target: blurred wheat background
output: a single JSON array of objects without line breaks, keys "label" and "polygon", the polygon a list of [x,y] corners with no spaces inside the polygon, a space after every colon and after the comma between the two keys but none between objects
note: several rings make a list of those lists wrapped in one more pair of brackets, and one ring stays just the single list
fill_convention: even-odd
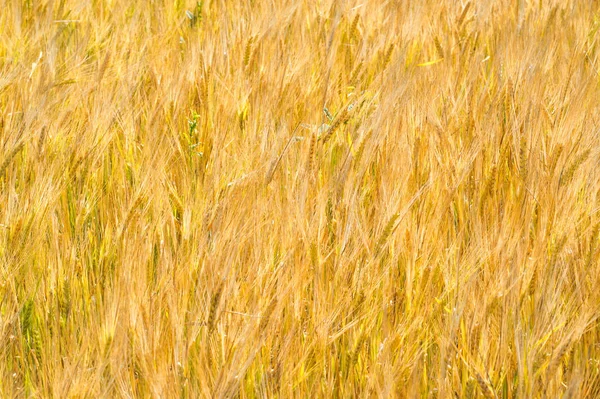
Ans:
[{"label": "blurred wheat background", "polygon": [[28,0],[2,0],[0,12],[0,397],[90,397],[255,397],[600,398],[600,148],[599,1],[350,1]]}]

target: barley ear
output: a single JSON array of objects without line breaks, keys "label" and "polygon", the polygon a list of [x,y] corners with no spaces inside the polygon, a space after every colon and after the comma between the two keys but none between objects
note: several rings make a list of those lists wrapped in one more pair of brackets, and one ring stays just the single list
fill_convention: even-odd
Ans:
[{"label": "barley ear", "polygon": [[270,317],[274,310],[277,304],[277,299],[272,299],[269,305],[263,314],[261,314],[261,320],[259,326],[259,331],[261,334],[266,331],[266,327],[268,326]]},{"label": "barley ear", "polygon": [[24,142],[22,142],[16,146],[13,150],[9,152],[0,166],[0,175],[1,177],[4,173],[6,169],[15,156],[22,150],[24,146]]},{"label": "barley ear", "polygon": [[314,170],[315,156],[315,150],[316,146],[317,138],[316,134],[312,133],[310,135],[310,140],[308,156],[307,163],[308,172],[310,173]]},{"label": "barley ear", "polygon": [[561,175],[559,179],[559,186],[563,186],[567,184],[571,181],[579,167],[585,162],[589,156],[590,152],[590,148],[579,155],[564,171]]},{"label": "barley ear", "polygon": [[471,2],[468,2],[464,7],[461,13],[456,22],[459,29],[461,28],[469,9],[471,5]]},{"label": "barley ear", "polygon": [[550,362],[546,370],[546,378],[548,379],[553,378],[556,371],[565,354],[570,347],[571,340],[569,339],[562,343],[554,352]]},{"label": "barley ear", "polygon": [[224,282],[221,282],[217,289],[213,295],[211,300],[208,319],[207,323],[209,334],[213,331],[215,324],[217,313],[218,308],[223,291],[224,286]]},{"label": "barley ear", "polygon": [[434,42],[437,53],[439,58],[444,58],[444,53],[443,48],[438,37],[437,36],[434,38]]},{"label": "barley ear", "polygon": [[478,373],[476,372],[476,379],[481,391],[483,395],[486,399],[496,399],[497,397],[486,378],[485,378]]},{"label": "barley ear", "polygon": [[375,252],[375,256],[379,255],[380,251],[382,250],[388,239],[391,234],[395,228],[395,223],[399,217],[399,213],[396,213],[390,218],[385,227],[377,243]]},{"label": "barley ear", "polygon": [[329,127],[321,138],[322,143],[325,144],[342,124],[348,121],[349,115],[348,107],[344,107],[338,116],[333,121],[331,126]]},{"label": "barley ear", "polygon": [[521,135],[519,154],[519,169],[522,180],[526,180],[528,173],[528,157],[527,140],[524,134]]},{"label": "barley ear", "polygon": [[248,40],[246,44],[244,53],[243,64],[245,68],[248,68],[250,64],[250,60],[252,49],[253,43],[256,37],[252,36],[248,39]]},{"label": "barley ear", "polygon": [[360,16],[361,15],[357,14],[356,15],[354,18],[350,27],[349,33],[349,37],[352,41],[353,40],[357,39],[356,35],[357,31],[357,28]]}]

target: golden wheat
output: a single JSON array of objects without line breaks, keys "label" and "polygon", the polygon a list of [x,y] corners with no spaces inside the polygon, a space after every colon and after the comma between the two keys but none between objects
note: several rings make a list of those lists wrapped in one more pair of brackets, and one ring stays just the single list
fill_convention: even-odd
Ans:
[{"label": "golden wheat", "polygon": [[598,77],[600,21],[596,3],[577,0],[448,2],[432,1],[232,1],[46,0],[2,2],[0,16],[0,397],[190,397],[486,397],[490,398],[599,397],[600,332],[597,285],[600,274],[600,174],[598,168],[600,89]]}]

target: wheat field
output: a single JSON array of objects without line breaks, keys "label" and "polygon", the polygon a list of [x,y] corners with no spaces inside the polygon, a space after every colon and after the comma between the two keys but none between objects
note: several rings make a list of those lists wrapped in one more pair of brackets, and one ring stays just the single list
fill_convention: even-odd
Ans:
[{"label": "wheat field", "polygon": [[176,0],[2,0],[0,12],[0,398],[309,398],[600,398],[600,2],[571,0],[409,1]]}]

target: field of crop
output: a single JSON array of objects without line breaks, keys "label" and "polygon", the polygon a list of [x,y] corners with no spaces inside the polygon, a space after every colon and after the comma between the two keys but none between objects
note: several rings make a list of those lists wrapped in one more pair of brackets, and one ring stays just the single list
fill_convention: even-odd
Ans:
[{"label": "field of crop", "polygon": [[0,7],[0,398],[201,397],[598,398],[600,394],[600,2],[570,0],[410,1],[180,0],[2,0]]}]

